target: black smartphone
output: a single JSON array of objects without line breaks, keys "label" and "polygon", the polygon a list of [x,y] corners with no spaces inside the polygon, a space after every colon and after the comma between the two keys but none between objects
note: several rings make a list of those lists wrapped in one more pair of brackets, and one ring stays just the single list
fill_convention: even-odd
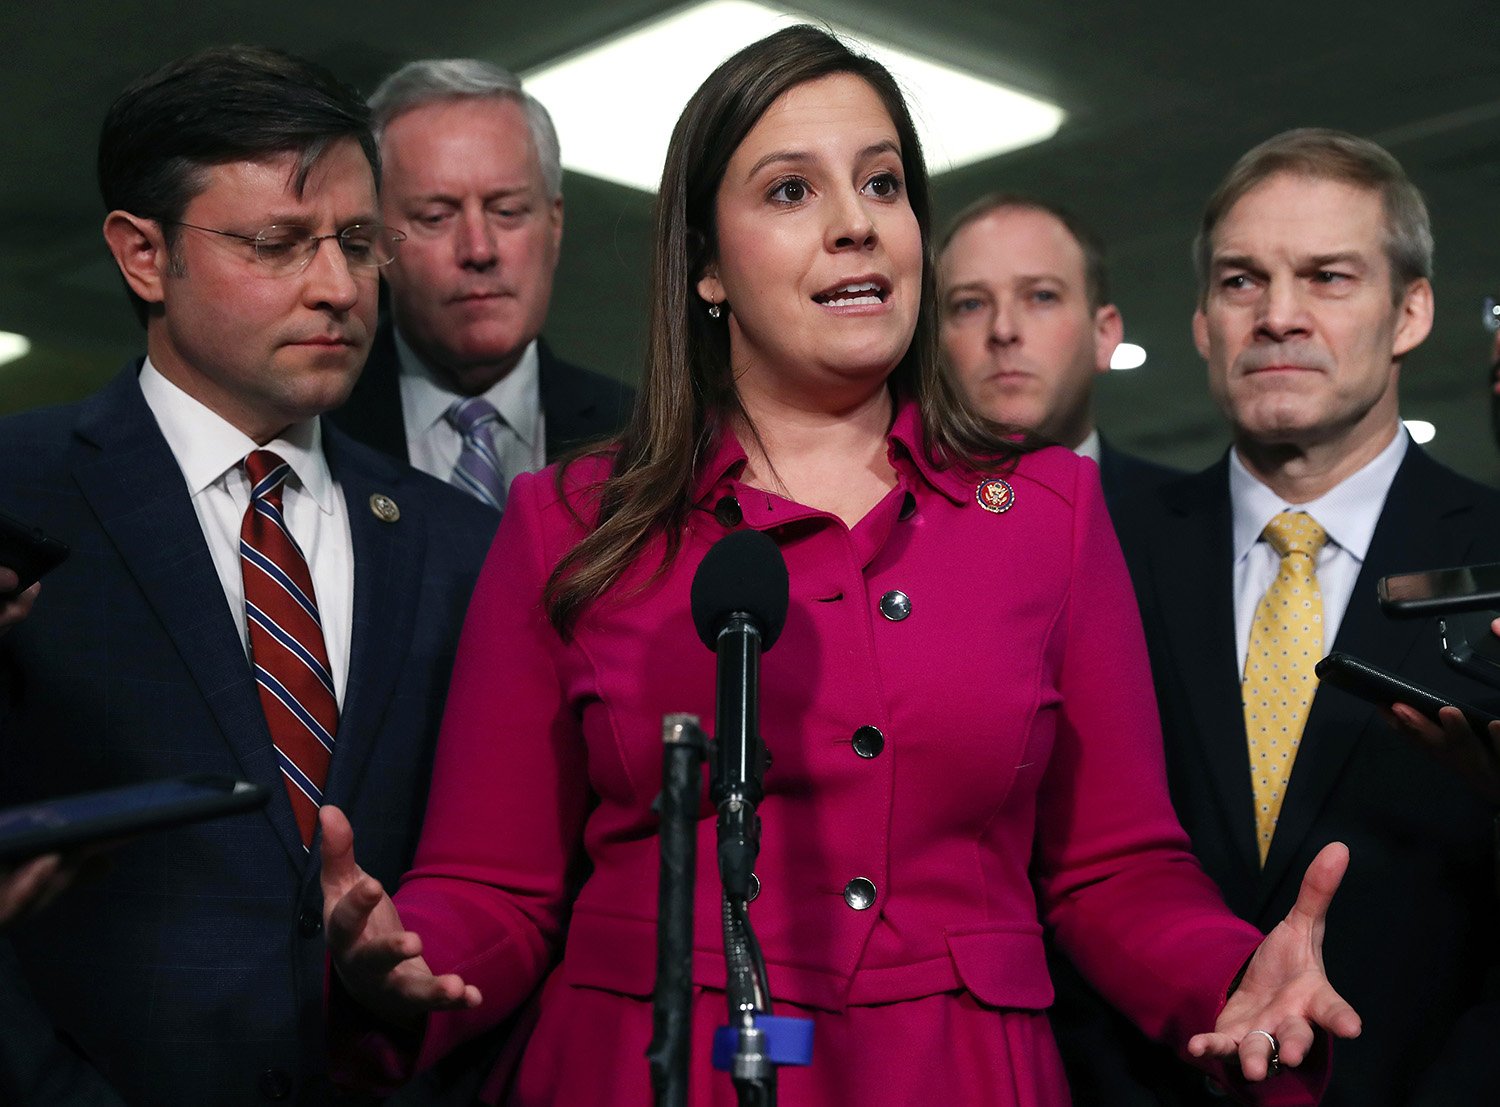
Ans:
[{"label": "black smartphone", "polygon": [[65,560],[69,553],[69,547],[64,543],[47,535],[38,528],[0,512],[0,565],[15,571],[20,579],[18,586],[10,592],[0,592],[0,599],[4,599],[28,588],[43,575]]},{"label": "black smartphone", "polygon": [[1500,564],[1483,564],[1462,567],[1389,575],[1378,581],[1378,599],[1386,614],[1398,617],[1413,617],[1500,608]]},{"label": "black smartphone", "polygon": [[215,775],[193,775],[80,794],[0,810],[0,862],[15,863],[43,854],[131,837],[138,834],[255,809],[267,803],[268,791],[253,783]]},{"label": "black smartphone", "polygon": [[1404,703],[1414,708],[1431,720],[1437,721],[1439,709],[1448,705],[1460,709],[1471,727],[1481,734],[1497,716],[1419,686],[1346,653],[1335,652],[1317,662],[1314,670],[1321,681],[1378,705],[1388,707],[1396,703]]},{"label": "black smartphone", "polygon": [[1491,624],[1500,613],[1494,610],[1446,616],[1439,621],[1445,659],[1450,666],[1463,673],[1496,688],[1500,688],[1500,639],[1491,631]]}]

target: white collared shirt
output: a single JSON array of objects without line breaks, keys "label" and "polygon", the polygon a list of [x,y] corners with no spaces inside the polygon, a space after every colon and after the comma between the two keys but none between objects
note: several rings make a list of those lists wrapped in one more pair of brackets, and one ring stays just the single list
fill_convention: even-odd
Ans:
[{"label": "white collared shirt", "polygon": [[347,680],[352,629],[353,571],[352,540],[346,504],[321,448],[321,427],[316,419],[290,427],[263,447],[163,376],[147,358],[138,379],[145,398],[185,478],[188,491],[248,658],[249,651],[239,550],[242,521],[250,501],[250,487],[241,462],[255,448],[274,450],[292,469],[283,490],[283,512],[287,527],[308,560],[338,703],[342,707]]},{"label": "white collared shirt", "polygon": [[1317,557],[1315,569],[1323,601],[1324,654],[1331,650],[1392,483],[1408,449],[1409,435],[1400,428],[1390,444],[1366,465],[1319,498],[1304,504],[1290,505],[1248,471],[1234,449],[1230,451],[1229,476],[1233,532],[1235,616],[1239,670],[1243,673],[1256,606],[1279,572],[1280,557],[1261,533],[1270,520],[1283,511],[1308,512],[1330,536]]},{"label": "white collared shirt", "polygon": [[1097,429],[1092,429],[1088,435],[1073,451],[1079,456],[1090,459],[1098,466],[1101,462],[1101,438]]},{"label": "white collared shirt", "polygon": [[[395,335],[402,411],[411,465],[444,481],[449,481],[462,449],[462,438],[443,416],[455,400],[466,398],[446,388],[397,331]],[[526,347],[515,367],[482,395],[498,410],[501,422],[493,429],[494,442],[507,485],[518,473],[536,471],[545,466],[545,427],[540,395],[538,345],[535,339]]]}]

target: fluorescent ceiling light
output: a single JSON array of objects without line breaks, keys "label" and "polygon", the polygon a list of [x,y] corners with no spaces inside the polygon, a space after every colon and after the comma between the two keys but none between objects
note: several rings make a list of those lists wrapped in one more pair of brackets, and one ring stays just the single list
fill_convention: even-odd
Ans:
[{"label": "fluorescent ceiling light", "polygon": [[1422,420],[1409,419],[1411,420],[1403,420],[1404,425],[1416,443],[1423,444],[1430,442],[1435,438],[1436,430],[1434,423]]},{"label": "fluorescent ceiling light", "polygon": [[31,344],[29,340],[22,335],[10,332],[0,331],[0,366],[24,357],[30,352]]},{"label": "fluorescent ceiling light", "polygon": [[1131,343],[1121,342],[1117,346],[1111,358],[1110,365],[1110,370],[1128,370],[1137,368],[1145,363],[1147,354],[1143,347]]},{"label": "fluorescent ceiling light", "polygon": [[[559,130],[563,163],[568,169],[646,191],[656,190],[672,129],[691,95],[718,64],[747,44],[811,18],[746,0],[710,0],[523,75],[525,88],[548,108]],[[1051,138],[1065,117],[1059,107],[834,25],[827,25],[856,49],[884,63],[905,91],[931,174],[948,171]]]}]

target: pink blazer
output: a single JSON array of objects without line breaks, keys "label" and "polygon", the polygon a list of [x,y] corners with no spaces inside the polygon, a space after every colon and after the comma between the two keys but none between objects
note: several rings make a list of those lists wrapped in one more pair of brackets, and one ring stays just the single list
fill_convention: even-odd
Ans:
[{"label": "pink blazer", "polygon": [[[1193,859],[1167,798],[1157,714],[1137,610],[1092,464],[1056,447],[1025,456],[981,505],[980,478],[926,462],[916,409],[903,407],[889,437],[900,485],[855,527],[739,482],[745,454],[730,435],[701,469],[694,512],[675,561],[659,576],[660,544],[562,640],[546,619],[540,597],[551,568],[581,536],[589,484],[607,473],[599,460],[574,465],[560,498],[553,472],[517,479],[463,630],[420,848],[395,902],[436,971],[458,970],[486,996],[479,1011],[432,1017],[419,1052],[423,1064],[519,1007],[562,955],[545,992],[514,1102],[647,1102],[644,1050],[654,973],[658,843],[651,803],[661,787],[661,715],[681,710],[714,720],[714,656],[698,641],[689,612],[689,584],[707,548],[734,527],[755,527],[775,537],[787,560],[792,599],[784,633],[762,662],[762,732],[771,750],[754,920],[776,999],[818,1020],[818,1056],[804,1101],[822,1102],[871,1066],[860,1044],[885,1034],[914,1052],[909,1092],[931,1093],[933,1063],[956,1068],[961,1101],[1036,1104],[1068,1101],[1043,1013],[1053,997],[1042,946],[1042,919],[1089,978],[1148,1033],[1176,1044],[1212,1025],[1229,984],[1261,937],[1231,914]],[[722,1012],[723,980],[713,813],[705,800],[700,835],[694,970],[706,1010]],[[1307,1102],[1307,1076],[1283,1076],[1262,1102]],[[901,1074],[872,1066],[885,1101],[902,1102]],[[602,1055],[633,1071],[576,1082]],[[1002,1047],[985,1043],[1004,1019],[1025,1029]],[[875,888],[868,907],[848,887],[858,878]]]}]

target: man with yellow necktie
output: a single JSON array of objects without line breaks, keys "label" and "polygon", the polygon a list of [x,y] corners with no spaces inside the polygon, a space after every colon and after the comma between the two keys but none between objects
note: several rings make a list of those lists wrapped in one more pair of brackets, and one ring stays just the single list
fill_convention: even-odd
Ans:
[{"label": "man with yellow necktie", "polygon": [[[1378,611],[1374,583],[1387,572],[1500,559],[1500,495],[1447,470],[1411,441],[1401,424],[1397,390],[1405,357],[1427,337],[1433,317],[1430,226],[1423,198],[1391,155],[1372,143],[1341,132],[1307,129],[1280,134],[1245,154],[1209,200],[1195,248],[1200,289],[1192,327],[1213,395],[1231,424],[1233,446],[1217,465],[1124,500],[1114,515],[1139,596],[1161,710],[1172,796],[1198,856],[1236,913],[1265,928],[1292,903],[1303,868],[1320,847],[1339,839],[1351,847],[1352,865],[1329,920],[1324,953],[1330,979],[1367,1018],[1361,1038],[1337,1046],[1328,1107],[1401,1107],[1424,1102],[1423,1085],[1472,1086],[1477,1056],[1449,1047],[1453,1024],[1478,1003],[1500,932],[1493,872],[1492,807],[1387,724],[1376,708],[1338,691],[1319,691],[1313,666],[1336,646],[1417,682],[1482,702],[1488,694],[1445,670],[1432,621],[1392,622]],[[1223,1103],[1199,1077],[1138,1041],[1127,1046],[1143,1082],[1166,1105]],[[1486,1090],[1468,1103],[1500,1102]]]}]

